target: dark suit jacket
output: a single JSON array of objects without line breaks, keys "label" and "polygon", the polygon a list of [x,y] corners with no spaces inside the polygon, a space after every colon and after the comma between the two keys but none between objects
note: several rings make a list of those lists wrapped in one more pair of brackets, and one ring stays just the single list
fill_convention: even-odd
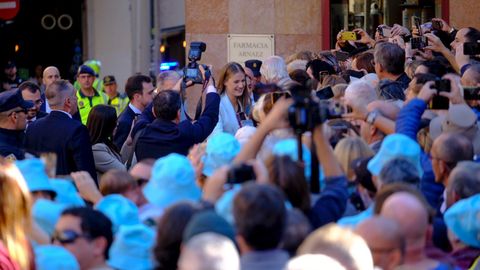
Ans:
[{"label": "dark suit jacket", "polygon": [[132,124],[135,118],[136,114],[128,105],[120,115],[117,121],[117,127],[113,139],[114,144],[119,148],[117,149],[121,149],[129,134],[131,129]]},{"label": "dark suit jacket", "polygon": [[167,155],[171,153],[175,153],[187,155],[189,148],[196,144],[204,141],[210,134],[213,130],[218,120],[220,98],[217,93],[208,93],[206,99],[206,103],[205,110],[197,121],[193,123],[188,120],[182,121],[178,124],[168,121],[157,119],[150,124],[146,126],[143,132],[138,139],[135,149],[135,153],[138,161],[147,158],[152,158],[156,159]]},{"label": "dark suit jacket", "polygon": [[49,114],[45,112],[40,110],[41,111],[38,111],[36,116],[37,120],[44,117],[48,115]]},{"label": "dark suit jacket", "polygon": [[95,181],[97,178],[90,139],[87,128],[80,122],[59,111],[52,111],[49,115],[35,121],[27,128],[25,147],[30,153],[39,154],[43,152],[53,152],[57,154],[57,175],[66,175],[76,171],[88,171]]}]

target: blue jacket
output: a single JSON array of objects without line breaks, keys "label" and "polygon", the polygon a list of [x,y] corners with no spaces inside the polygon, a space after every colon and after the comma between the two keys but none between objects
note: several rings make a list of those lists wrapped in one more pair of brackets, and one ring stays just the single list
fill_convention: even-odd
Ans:
[{"label": "blue jacket", "polygon": [[88,171],[95,181],[97,177],[89,134],[87,128],[81,122],[71,118],[66,114],[60,111],[52,111],[49,115],[35,121],[29,125],[26,134],[25,147],[28,152],[38,155],[43,152],[52,152],[57,154],[57,175],[67,175],[72,172],[81,171]]},{"label": "blue jacket", "polygon": [[[428,105],[423,100],[415,98],[406,104],[399,113],[396,122],[396,132],[407,136],[416,141],[417,141],[417,134],[420,128],[421,117]],[[422,151],[421,158],[421,162],[424,173],[420,183],[420,190],[433,208],[438,210],[440,208],[442,200],[442,196],[444,188],[441,184],[435,182],[435,178],[431,162],[429,155]]]},{"label": "blue jacket", "polygon": [[117,149],[121,149],[129,134],[131,129],[132,124],[136,116],[136,114],[127,104],[127,106],[124,110],[120,115],[117,121],[117,124],[116,131],[113,138],[114,144],[119,148]]},{"label": "blue jacket", "polygon": [[23,130],[11,130],[0,128],[0,156],[6,157],[13,154],[16,160],[21,160],[25,158],[24,152],[22,148],[23,144],[24,134],[25,134]]},{"label": "blue jacket", "polygon": [[139,137],[135,149],[135,153],[138,161],[147,158],[152,158],[157,159],[172,153],[176,153],[184,155],[188,154],[189,148],[195,144],[203,142],[210,134],[214,128],[218,120],[218,115],[220,98],[217,93],[209,93],[206,97],[206,103],[205,110],[197,121],[193,123],[188,120],[182,121],[178,124],[160,119],[156,119],[150,124],[145,127],[143,132]]},{"label": "blue jacket", "polygon": [[336,222],[339,218],[340,219],[345,211],[348,199],[347,180],[345,176],[341,176],[337,177],[326,177],[325,180],[326,185],[324,190],[321,192],[320,196],[312,207],[307,215],[313,228],[315,229],[332,222]]}]

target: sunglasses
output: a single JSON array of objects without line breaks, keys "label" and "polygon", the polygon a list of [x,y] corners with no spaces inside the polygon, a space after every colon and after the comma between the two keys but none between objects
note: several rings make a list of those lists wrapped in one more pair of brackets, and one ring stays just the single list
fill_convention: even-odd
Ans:
[{"label": "sunglasses", "polygon": [[87,234],[80,234],[72,230],[66,230],[59,232],[60,231],[55,231],[52,237],[52,244],[55,240],[57,241],[63,245],[64,244],[70,244],[74,242],[79,238],[83,238],[90,239],[92,238]]}]

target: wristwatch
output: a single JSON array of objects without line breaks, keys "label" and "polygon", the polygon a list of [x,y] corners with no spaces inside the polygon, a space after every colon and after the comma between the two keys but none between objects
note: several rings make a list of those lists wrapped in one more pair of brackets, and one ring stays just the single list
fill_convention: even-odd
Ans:
[{"label": "wristwatch", "polygon": [[378,110],[374,110],[368,113],[366,118],[366,122],[372,125],[373,125],[374,121],[375,121],[379,114],[379,111]]}]

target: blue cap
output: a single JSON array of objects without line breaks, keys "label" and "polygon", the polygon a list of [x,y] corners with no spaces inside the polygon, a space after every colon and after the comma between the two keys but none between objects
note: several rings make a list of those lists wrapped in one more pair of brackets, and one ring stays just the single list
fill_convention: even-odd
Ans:
[{"label": "blue cap", "polygon": [[34,105],[32,102],[24,100],[21,94],[21,91],[17,90],[13,90],[9,91],[6,91],[2,93],[0,93],[0,112],[10,111],[11,110],[15,108],[19,107],[23,109],[29,109],[33,107]]},{"label": "blue cap", "polygon": [[35,260],[36,270],[80,270],[80,267],[75,256],[66,249],[60,246],[52,245],[39,245],[34,249],[35,255]]},{"label": "blue cap", "polygon": [[209,232],[216,233],[227,237],[235,243],[235,233],[233,227],[222,217],[212,210],[206,210],[208,211],[203,211],[194,215],[188,223],[183,233],[183,243],[185,243],[195,236],[202,233]]},{"label": "blue cap", "polygon": [[104,197],[96,204],[95,208],[105,214],[112,222],[113,226],[112,230],[114,234],[118,231],[119,227],[123,225],[134,225],[140,223],[139,216],[139,211],[137,207],[133,202],[121,195],[116,194],[112,194]]},{"label": "blue cap", "polygon": [[71,207],[81,207],[86,206],[85,202],[79,195],[75,186],[71,181],[62,179],[50,179],[50,183],[52,188],[58,194],[55,198],[56,202],[64,204]]},{"label": "blue cap", "polygon": [[54,232],[55,226],[60,217],[63,210],[67,208],[67,206],[56,202],[40,198],[36,200],[33,206],[32,211],[32,215],[34,219],[41,228],[50,236],[52,236]]},{"label": "blue cap", "polygon": [[18,168],[22,174],[26,182],[30,192],[41,191],[45,191],[50,192],[54,196],[56,195],[56,191],[52,187],[49,179],[46,173],[44,163],[40,159],[34,158],[32,159],[27,159],[15,162]]},{"label": "blue cap", "polygon": [[369,162],[367,166],[368,170],[372,173],[372,175],[378,176],[381,170],[386,163],[392,159],[397,158],[404,158],[408,160],[414,164],[418,171],[419,176],[422,177],[423,171],[420,158],[421,158],[421,149],[418,143],[405,135],[396,133],[386,136],[382,143],[379,151]]},{"label": "blue cap", "polygon": [[459,201],[454,204],[445,212],[444,219],[447,226],[461,241],[471,247],[480,248],[480,193]]},{"label": "blue cap", "polygon": [[173,204],[182,200],[189,200],[196,201],[201,198],[201,191],[196,182],[194,169],[189,160],[185,156],[174,153],[172,153],[156,161],[152,169],[152,175],[150,180],[143,189],[143,193],[148,201],[153,204],[160,207],[165,208]]},{"label": "blue cap", "polygon": [[108,265],[116,269],[123,270],[146,270],[153,269],[154,265],[152,250],[152,248],[155,242],[155,232],[148,227],[142,224],[133,225],[121,226],[109,251],[109,258]]},{"label": "blue cap", "polygon": [[[296,139],[286,139],[277,142],[272,149],[272,153],[277,156],[283,156],[285,155],[290,157],[293,161],[298,161],[298,148],[297,144],[298,144]],[[306,146],[302,144],[302,157],[305,168],[305,177],[309,180],[311,176],[311,155],[310,151]]]},{"label": "blue cap", "polygon": [[208,139],[204,157],[203,158],[204,167],[202,173],[207,176],[211,176],[214,172],[216,170],[224,165],[230,164],[235,157],[240,151],[240,144],[234,136],[228,133],[219,133]]},{"label": "blue cap", "polygon": [[245,61],[245,67],[247,67],[251,69],[254,76],[257,77],[261,76],[260,70],[262,63],[262,61],[256,59],[253,59]]},{"label": "blue cap", "polygon": [[78,69],[77,75],[84,74],[88,74],[94,76],[96,76],[96,74],[94,70],[90,67],[86,65],[81,65]]}]

